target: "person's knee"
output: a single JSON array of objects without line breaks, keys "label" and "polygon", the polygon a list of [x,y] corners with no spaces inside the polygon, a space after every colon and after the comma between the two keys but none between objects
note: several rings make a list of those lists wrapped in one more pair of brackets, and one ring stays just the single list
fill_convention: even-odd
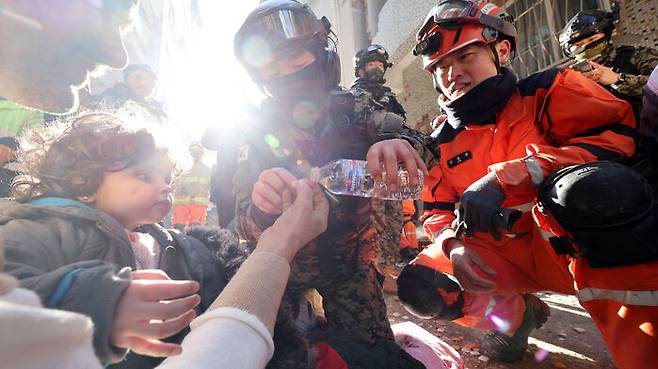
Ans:
[{"label": "person's knee", "polygon": [[464,316],[462,310],[464,303],[464,296],[461,287],[457,282],[455,278],[445,273],[438,272],[425,266],[412,263],[406,266],[400,274],[397,280],[398,288],[398,295],[403,306],[414,315],[424,319],[430,319],[453,320]]}]

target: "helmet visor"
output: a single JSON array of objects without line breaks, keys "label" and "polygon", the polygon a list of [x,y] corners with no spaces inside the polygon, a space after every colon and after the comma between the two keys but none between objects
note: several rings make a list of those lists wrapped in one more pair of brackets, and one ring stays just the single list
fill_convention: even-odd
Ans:
[{"label": "helmet visor", "polygon": [[242,30],[241,35],[243,40],[252,37],[265,37],[272,40],[282,41],[296,39],[315,34],[318,30],[318,20],[311,15],[307,13],[289,9],[280,9],[253,20]]},{"label": "helmet visor", "polygon": [[371,45],[367,47],[366,52],[368,54],[375,54],[384,55],[387,53],[385,49],[381,46],[377,45]]},{"label": "helmet visor", "polygon": [[471,2],[459,0],[447,0],[438,4],[434,9],[433,16],[434,22],[438,24],[456,21],[466,17],[475,16],[478,8],[470,3]]}]

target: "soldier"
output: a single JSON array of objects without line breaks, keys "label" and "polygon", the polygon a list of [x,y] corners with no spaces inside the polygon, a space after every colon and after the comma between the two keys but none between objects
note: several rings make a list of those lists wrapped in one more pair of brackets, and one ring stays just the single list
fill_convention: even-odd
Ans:
[{"label": "soldier", "polygon": [[[384,85],[385,81],[384,76],[386,70],[394,65],[388,59],[388,53],[381,45],[372,45],[358,51],[354,58],[355,79],[351,87],[352,93],[356,96],[368,96],[385,109],[406,119],[405,111],[392,92],[390,88]],[[376,199],[372,202],[374,222],[381,243],[384,274],[389,274],[388,270],[398,259],[403,220],[401,201],[389,201]]]},{"label": "soldier", "polygon": [[658,50],[646,47],[625,45],[615,46],[611,40],[619,13],[618,6],[613,5],[613,11],[595,10],[581,11],[573,17],[559,34],[559,41],[564,54],[578,62],[571,67],[583,73],[586,77],[600,84],[617,97],[627,101],[632,105],[636,120],[639,121],[639,113],[641,109],[643,89],[653,68],[658,64]]},{"label": "soldier", "polygon": [[351,87],[356,94],[359,90],[369,93],[376,102],[382,105],[388,111],[399,115],[406,120],[406,113],[403,107],[389,87],[385,86],[386,81],[384,75],[388,68],[392,67],[393,63],[389,61],[389,54],[382,46],[373,44],[364,49],[358,51],[354,58],[355,79]]},{"label": "soldier", "polygon": [[[426,170],[414,146],[432,162],[433,154],[425,149],[428,138],[407,127],[399,116],[386,111],[367,96],[357,96],[339,87],[339,60],[334,48],[329,47],[330,22],[324,17],[319,20],[307,5],[291,0],[268,0],[250,13],[235,37],[235,54],[255,82],[270,97],[263,101],[261,108],[260,133],[254,141],[240,148],[238,169],[234,178],[237,207],[236,229],[242,240],[254,240],[281,215],[283,199],[290,196],[284,184],[306,175],[310,168],[323,165],[335,159],[368,159],[370,172],[377,176],[382,173],[380,162],[384,161],[388,183],[396,187],[398,162],[403,162],[412,175],[411,182],[418,183],[417,169]],[[316,288],[323,297],[323,304],[329,328],[348,331],[366,342],[393,340],[376,266],[380,248],[372,222],[370,200],[364,197],[332,197],[328,229],[298,254],[293,263],[287,296],[295,304],[306,290]]]}]

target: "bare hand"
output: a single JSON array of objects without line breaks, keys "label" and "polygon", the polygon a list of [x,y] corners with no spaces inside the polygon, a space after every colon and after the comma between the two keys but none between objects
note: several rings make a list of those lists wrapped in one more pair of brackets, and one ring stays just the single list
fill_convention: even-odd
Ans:
[{"label": "bare hand", "polygon": [[299,180],[294,182],[295,197],[294,202],[284,201],[284,212],[271,227],[264,231],[258,242],[257,250],[273,252],[284,257],[290,262],[301,248],[326,230],[329,207],[328,202],[324,194],[316,184],[309,186],[306,180]]},{"label": "bare hand", "polygon": [[588,72],[581,73],[586,77],[591,80],[600,84],[606,85],[610,85],[616,83],[619,79],[619,75],[610,68],[602,65],[595,62],[590,62],[590,63],[594,69]]},{"label": "bare hand", "polygon": [[420,181],[417,173],[419,169],[425,175],[427,175],[427,168],[417,152],[407,141],[400,139],[390,139],[378,142],[371,146],[367,154],[367,169],[375,178],[382,176],[382,166],[386,172],[386,180],[387,186],[390,191],[397,191],[399,187],[398,179],[398,165],[402,162],[409,175],[410,185],[417,186]]},{"label": "bare hand", "polygon": [[153,270],[144,270],[132,273],[133,279],[119,300],[112,325],[110,336],[110,343],[117,347],[129,349],[139,354],[156,357],[166,357],[180,354],[182,349],[179,344],[166,343],[159,340],[174,335],[187,326],[196,316],[194,308],[200,301],[200,297],[195,294],[199,288],[199,284],[194,281],[172,281],[163,271]]},{"label": "bare hand", "polygon": [[451,243],[450,259],[453,266],[454,275],[458,280],[463,288],[468,291],[475,292],[490,292],[494,290],[495,286],[494,282],[478,275],[472,266],[477,266],[482,271],[490,275],[498,274],[474,251],[468,248],[458,240],[455,239],[450,241]]},{"label": "bare hand", "polygon": [[259,209],[265,213],[274,215],[283,213],[283,208],[284,202],[291,202],[292,196],[291,190],[294,184],[297,179],[288,171],[282,168],[272,168],[262,172],[254,185],[251,198],[254,205]]}]

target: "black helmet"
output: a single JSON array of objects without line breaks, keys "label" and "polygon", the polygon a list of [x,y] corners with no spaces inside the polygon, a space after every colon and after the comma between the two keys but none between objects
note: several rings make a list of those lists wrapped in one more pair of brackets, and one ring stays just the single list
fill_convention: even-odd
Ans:
[{"label": "black helmet", "polygon": [[608,41],[609,41],[615,28],[615,12],[611,12],[602,10],[586,10],[578,13],[570,20],[559,34],[559,42],[564,53],[567,57],[572,57],[583,52],[590,45],[586,45],[575,49],[574,44],[579,41],[599,33],[603,33]]},{"label": "black helmet", "polygon": [[[565,168],[548,177],[542,184],[537,197],[539,210],[553,219],[568,233],[549,240],[558,253],[569,253],[576,257],[579,253],[587,259],[591,267],[611,267],[649,261],[658,259],[658,209],[655,205],[655,199],[652,186],[646,178],[630,167],[614,162],[602,161],[582,164]],[[577,245],[577,249],[569,245],[573,244]]]},{"label": "black helmet", "polygon": [[266,88],[269,82],[260,77],[258,69],[277,56],[304,49],[313,53],[322,68],[324,75],[324,80],[329,86],[338,85],[340,78],[340,64],[334,47],[328,48],[332,26],[326,17],[318,18],[307,4],[303,4],[295,0],[267,0],[254,9],[248,16],[236,34],[234,40],[234,50],[237,59],[246,69],[255,82]]},{"label": "black helmet", "polygon": [[383,63],[385,70],[393,66],[393,64],[389,60],[389,54],[383,46],[374,44],[358,51],[355,55],[354,60],[354,64],[355,76],[359,78],[358,71],[359,69],[364,68],[367,63],[371,61],[379,61]]}]

